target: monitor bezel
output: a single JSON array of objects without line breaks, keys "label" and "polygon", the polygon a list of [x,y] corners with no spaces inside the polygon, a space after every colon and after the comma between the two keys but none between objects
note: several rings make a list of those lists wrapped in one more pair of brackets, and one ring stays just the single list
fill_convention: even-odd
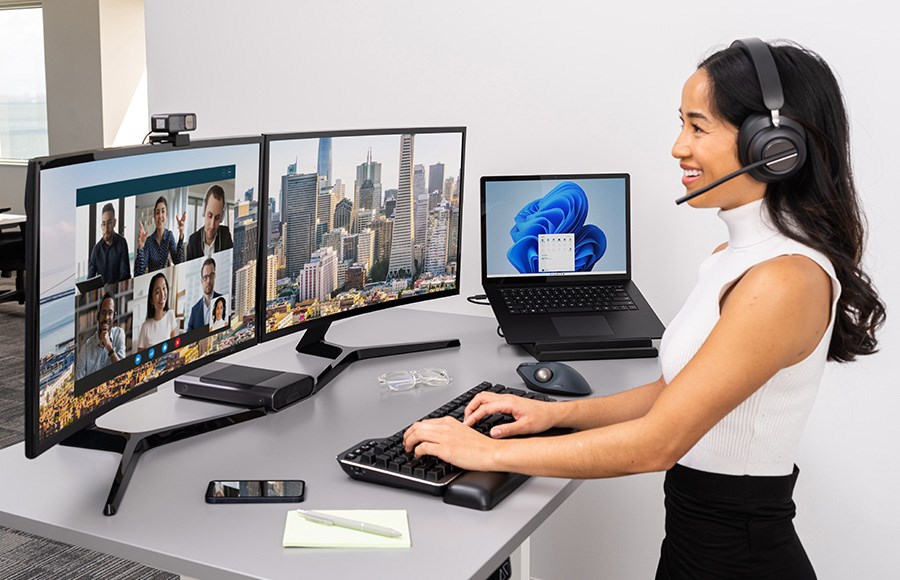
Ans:
[{"label": "monitor bezel", "polygon": [[[348,130],[316,131],[288,133],[264,134],[262,181],[262,193],[259,206],[265,208],[262,224],[263,233],[269,231],[269,147],[272,142],[327,137],[340,137],[440,133],[461,133],[459,196],[458,256],[455,288],[394,301],[376,304],[323,317],[304,321],[286,328],[270,332],[266,331],[266,319],[265,278],[261,269],[258,276],[257,305],[259,330],[256,334],[260,342],[272,340],[303,331],[315,326],[328,325],[336,321],[390,308],[403,306],[460,294],[461,268],[463,249],[462,241],[465,168],[466,126],[448,126],[444,127],[424,127]],[[265,263],[267,247],[261,242],[259,264]]]},{"label": "monitor bezel", "polygon": [[[40,439],[39,335],[40,331],[38,282],[40,243],[37,226],[40,219],[40,171],[78,164],[132,156],[183,150],[253,144],[259,146],[259,159],[257,187],[261,189],[263,146],[263,136],[234,137],[193,140],[186,146],[176,146],[166,143],[93,150],[35,158],[28,162],[25,197],[26,215],[26,273],[25,286],[26,300],[25,333],[25,453],[27,458],[34,458],[78,432],[95,424],[97,418],[187,372],[258,344],[259,340],[260,312],[256,311],[254,338],[186,364],[173,373],[153,379],[92,410],[43,440]],[[260,270],[257,261],[257,281]]]}]

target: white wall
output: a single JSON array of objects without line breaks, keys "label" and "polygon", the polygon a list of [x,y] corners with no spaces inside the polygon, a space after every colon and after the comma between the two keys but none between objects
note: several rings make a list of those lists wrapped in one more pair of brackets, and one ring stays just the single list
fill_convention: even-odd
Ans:
[{"label": "white wall", "polygon": [[[714,213],[675,206],[672,200],[681,192],[679,167],[669,154],[677,132],[681,85],[701,57],[739,37],[790,38],[820,52],[840,76],[849,107],[857,182],[871,224],[867,266],[889,306],[900,296],[898,269],[893,254],[900,244],[892,219],[900,209],[890,160],[900,158],[898,117],[894,112],[900,82],[893,23],[882,3],[821,1],[727,3],[718,1],[613,3],[558,0],[554,2],[402,1],[383,2],[270,0],[256,3],[156,0],[146,4],[149,103],[151,112],[197,112],[199,137],[326,129],[463,125],[468,127],[464,214],[462,296],[480,292],[478,178],[486,174],[558,172],[631,172],[633,188],[634,267],[637,281],[665,323],[672,318],[694,282],[697,265],[726,234]],[[900,400],[890,364],[898,339],[891,323],[882,334],[882,353],[853,364],[829,369],[801,450],[797,525],[822,578],[900,576],[900,563],[891,555],[900,537],[900,503],[896,499],[900,434],[893,425]],[[662,499],[658,474],[611,482],[590,482],[534,536],[532,573],[543,579],[576,577],[645,578],[653,575],[662,531]],[[487,314],[458,297],[438,305],[447,310]]]}]

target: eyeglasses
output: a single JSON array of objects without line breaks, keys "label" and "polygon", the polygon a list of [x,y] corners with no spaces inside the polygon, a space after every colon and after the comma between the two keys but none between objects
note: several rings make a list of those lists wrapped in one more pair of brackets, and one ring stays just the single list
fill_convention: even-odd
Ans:
[{"label": "eyeglasses", "polygon": [[448,386],[452,380],[448,373],[445,369],[435,368],[426,368],[424,369],[405,371],[394,371],[383,374],[377,378],[379,383],[392,391],[403,391],[411,389],[418,384],[422,384],[428,386]]}]

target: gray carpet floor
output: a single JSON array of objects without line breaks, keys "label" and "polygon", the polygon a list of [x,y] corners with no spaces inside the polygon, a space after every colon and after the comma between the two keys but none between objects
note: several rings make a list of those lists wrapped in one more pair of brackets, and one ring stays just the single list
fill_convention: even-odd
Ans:
[{"label": "gray carpet floor", "polygon": [[[94,580],[177,580],[178,576],[121,559],[82,548],[43,538],[14,529],[0,527],[0,578],[7,580]],[[0,349],[0,449],[24,441],[24,306],[8,302],[0,304]],[[12,288],[11,280],[0,278],[0,291]]]}]

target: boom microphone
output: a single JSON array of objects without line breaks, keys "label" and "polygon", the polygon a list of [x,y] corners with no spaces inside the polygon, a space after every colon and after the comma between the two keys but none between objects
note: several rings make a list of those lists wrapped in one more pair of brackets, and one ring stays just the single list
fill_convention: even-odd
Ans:
[{"label": "boom microphone", "polygon": [[753,170],[764,165],[768,165],[784,161],[798,156],[798,152],[795,148],[787,151],[782,151],[775,155],[767,157],[743,167],[738,170],[719,179],[708,185],[703,187],[696,191],[679,198],[674,202],[678,205],[688,201],[738,176]]}]

